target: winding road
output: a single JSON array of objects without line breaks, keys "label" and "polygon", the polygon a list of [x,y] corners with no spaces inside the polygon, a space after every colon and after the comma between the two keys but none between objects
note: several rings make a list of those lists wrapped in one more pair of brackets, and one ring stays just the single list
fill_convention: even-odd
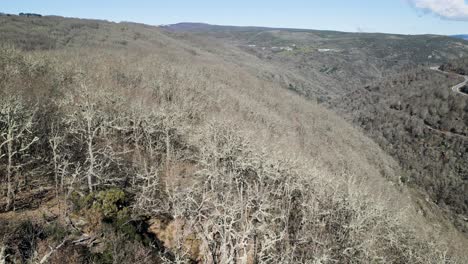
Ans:
[{"label": "winding road", "polygon": [[468,84],[468,76],[464,75],[461,75],[454,73],[445,72],[440,70],[439,67],[435,66],[436,67],[430,67],[430,69],[435,71],[440,72],[444,74],[452,74],[460,76],[464,78],[464,82],[463,82],[452,87],[451,88],[452,91],[460,94],[464,96],[468,96],[468,94],[461,92],[461,88],[462,88]]},{"label": "winding road", "polygon": [[[464,82],[463,82],[452,87],[451,86],[452,91],[460,94],[464,96],[468,96],[468,94],[464,93],[460,91],[461,88],[468,84],[468,76],[456,74],[457,73],[446,72],[439,70],[439,67],[435,66],[437,67],[430,67],[430,69],[444,74],[454,74],[460,76],[464,78]],[[463,138],[466,140],[468,137],[457,133],[453,133],[449,131],[444,131],[433,127],[428,124],[425,124],[426,127],[433,131],[444,134],[448,136],[455,136]]]}]

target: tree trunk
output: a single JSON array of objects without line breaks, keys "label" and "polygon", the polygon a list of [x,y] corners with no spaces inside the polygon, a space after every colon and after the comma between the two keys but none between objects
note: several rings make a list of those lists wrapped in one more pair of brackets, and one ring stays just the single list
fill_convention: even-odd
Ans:
[{"label": "tree trunk", "polygon": [[8,144],[7,145],[8,158],[7,173],[7,200],[6,211],[10,211],[12,207],[14,202],[14,196],[15,194],[13,184],[13,177],[12,173],[13,159],[12,161],[13,155],[13,126],[10,126],[7,137]]},{"label": "tree trunk", "polygon": [[170,161],[171,159],[171,148],[170,137],[170,133],[169,129],[166,128],[165,132],[166,140],[165,138],[166,148],[166,177],[170,177],[171,171]]},{"label": "tree trunk", "polygon": [[93,141],[93,133],[91,125],[91,120],[89,117],[87,122],[88,138],[88,150],[89,162],[88,175],[87,173],[88,188],[90,193],[93,192],[93,186],[92,179],[94,172],[94,158],[93,145],[92,147]]}]

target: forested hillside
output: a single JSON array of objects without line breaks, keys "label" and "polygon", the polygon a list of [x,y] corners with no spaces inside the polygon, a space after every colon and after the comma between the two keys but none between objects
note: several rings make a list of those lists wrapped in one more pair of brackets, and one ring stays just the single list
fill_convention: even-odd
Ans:
[{"label": "forested hillside", "polygon": [[[425,189],[434,201],[444,207],[449,207],[459,214],[466,215],[468,211],[467,178],[468,158],[467,154],[468,144],[468,107],[466,99],[463,95],[453,92],[450,87],[462,81],[461,78],[432,71],[424,68],[420,68],[401,74],[390,77],[382,81],[368,85],[332,103],[330,107],[337,109],[359,126],[389,153],[401,162],[406,172],[401,180],[415,187]],[[467,228],[462,216],[459,223],[463,228]]]},{"label": "forested hillside", "polygon": [[440,70],[449,72],[453,72],[462,75],[468,75],[468,58],[464,58],[452,61],[451,61],[442,65],[441,64]]},{"label": "forested hillside", "polygon": [[337,112],[361,128],[404,168],[400,180],[428,195],[429,199],[447,210],[459,227],[465,230],[467,210],[466,179],[467,120],[466,98],[451,91],[451,87],[462,82],[462,78],[428,70],[435,65],[441,65],[440,70],[465,75],[468,42],[443,36],[426,35],[410,36],[385,34],[349,33],[311,30],[216,26],[201,24],[182,23],[164,27],[170,31],[179,34],[187,33],[219,40],[238,46],[262,60],[282,69],[281,73],[273,76],[263,75],[265,79],[274,79],[285,87]]},{"label": "forested hillside", "polygon": [[[289,67],[280,67],[280,61],[257,56],[243,46],[197,35],[173,32],[147,25],[49,17],[0,16],[0,196],[0,263],[466,263],[467,236],[454,227],[444,211],[428,200],[416,196],[403,182],[427,182],[418,174],[407,176],[406,169],[382,147],[344,119],[323,106],[343,93],[351,99],[356,96],[338,88],[320,105],[314,89],[321,85]],[[396,112],[395,127],[408,120],[407,115],[420,116],[420,109],[410,110],[412,104],[404,98],[418,95],[404,92],[414,84],[429,82],[425,71],[415,71],[412,77],[392,84],[399,87],[402,95],[389,97],[381,106]],[[454,125],[457,117],[446,119],[448,112],[437,108],[448,100],[458,101],[441,90],[434,104],[427,102],[427,115],[423,118],[431,128],[457,137],[466,136],[466,127]],[[450,207],[466,210],[459,201],[465,196],[453,187],[455,202],[436,192]],[[313,73],[337,84],[346,79],[333,78],[334,70]],[[298,93],[300,80],[315,86],[300,86],[310,93],[309,99]],[[440,74],[439,81],[445,85],[456,82]],[[460,155],[460,164],[448,163],[447,170],[462,166],[464,161]],[[459,175],[453,174],[449,184],[460,183]],[[435,148],[434,153],[454,154],[445,149]],[[381,118],[376,98],[375,117]],[[365,79],[351,81],[356,88]],[[343,109],[351,110],[343,100]],[[459,144],[455,137],[449,144]]]}]

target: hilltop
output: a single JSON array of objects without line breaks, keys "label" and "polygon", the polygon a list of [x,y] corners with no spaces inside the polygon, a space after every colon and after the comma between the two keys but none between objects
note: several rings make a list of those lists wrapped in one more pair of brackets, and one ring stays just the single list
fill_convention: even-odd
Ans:
[{"label": "hilltop", "polygon": [[453,35],[452,37],[458,38],[466,40],[468,40],[468,35],[464,34],[460,34],[462,35]]}]

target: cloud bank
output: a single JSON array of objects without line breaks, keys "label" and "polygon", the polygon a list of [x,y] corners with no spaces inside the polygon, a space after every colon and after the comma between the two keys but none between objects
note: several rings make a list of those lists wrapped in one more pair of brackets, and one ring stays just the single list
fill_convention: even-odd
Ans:
[{"label": "cloud bank", "polygon": [[468,4],[463,0],[408,0],[409,3],[415,8],[424,12],[428,13],[432,13],[445,19],[453,20],[468,21]]}]

